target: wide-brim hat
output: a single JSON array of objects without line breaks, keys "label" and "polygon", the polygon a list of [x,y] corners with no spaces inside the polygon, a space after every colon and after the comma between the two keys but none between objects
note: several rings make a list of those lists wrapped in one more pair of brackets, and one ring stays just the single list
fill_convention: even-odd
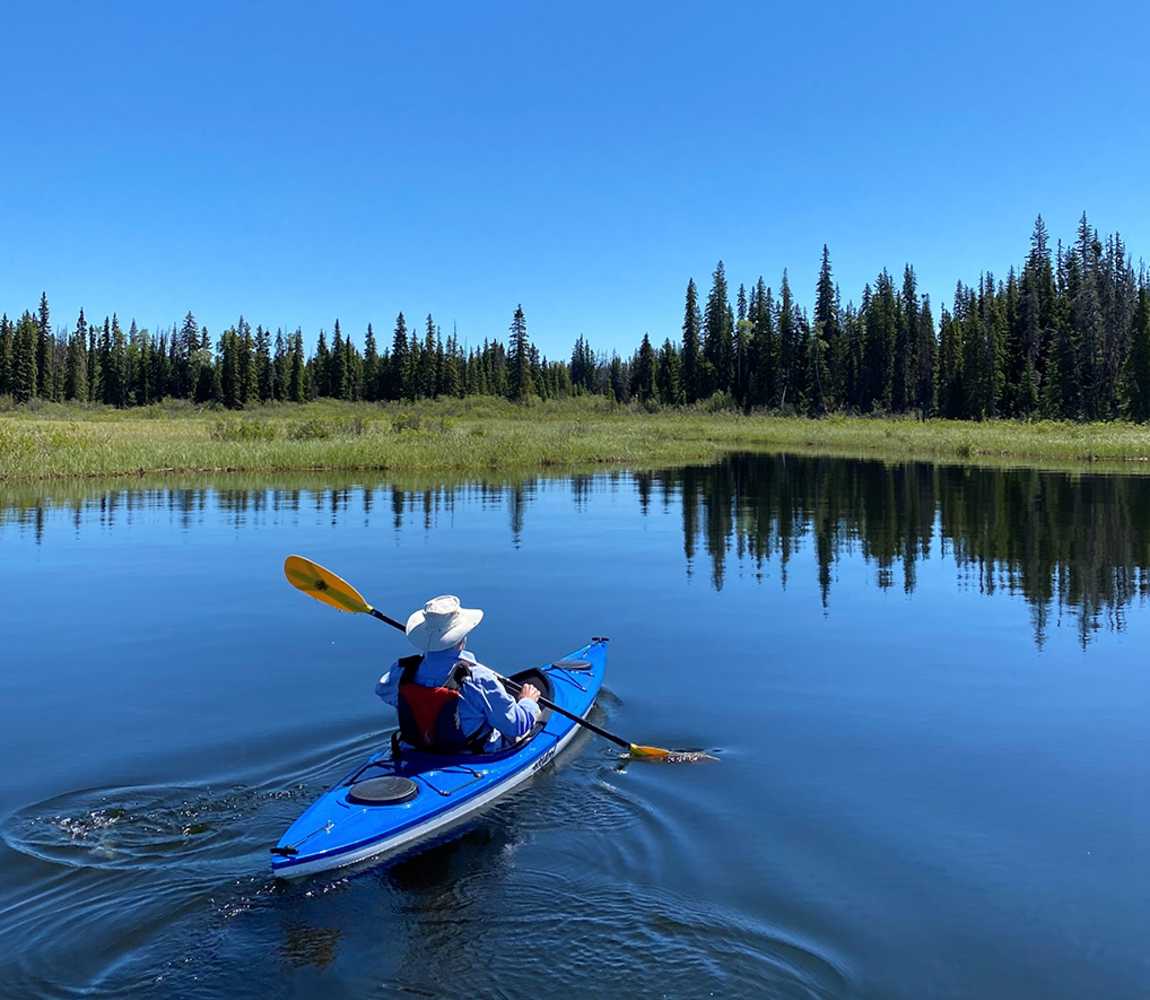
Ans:
[{"label": "wide-brim hat", "polygon": [[451,648],[467,636],[483,620],[484,612],[480,609],[461,608],[459,597],[452,595],[441,595],[428,601],[422,610],[414,612],[407,620],[405,631],[408,638],[417,649],[423,652],[434,652]]}]

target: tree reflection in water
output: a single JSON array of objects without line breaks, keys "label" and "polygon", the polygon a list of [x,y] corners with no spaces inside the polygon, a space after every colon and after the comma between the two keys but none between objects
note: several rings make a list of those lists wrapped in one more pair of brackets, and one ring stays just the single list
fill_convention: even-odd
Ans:
[{"label": "tree reflection in water", "polygon": [[443,484],[331,485],[331,476],[300,477],[287,484],[271,486],[262,478],[233,476],[208,485],[30,485],[0,492],[0,530],[31,534],[37,543],[66,524],[76,534],[91,526],[104,530],[128,528],[144,511],[167,510],[174,528],[184,531],[222,522],[231,527],[356,522],[365,527],[382,518],[394,530],[435,530],[450,522],[458,505],[505,510],[511,543],[518,547],[531,537],[532,508],[543,494],[566,493],[577,517],[595,505],[597,495],[634,493],[638,515],[679,507],[686,572],[694,573],[703,557],[713,588],[722,589],[730,560],[759,574],[773,560],[785,588],[794,555],[809,546],[815,558],[822,603],[829,608],[836,564],[849,555],[875,567],[877,586],[914,592],[919,562],[932,556],[952,557],[964,583],[990,595],[1002,588],[1027,600],[1037,643],[1043,645],[1052,615],[1073,614],[1083,646],[1099,628],[1123,629],[1127,608],[1150,594],[1150,477],[783,455],[735,454],[712,465],[648,472],[501,479]]}]

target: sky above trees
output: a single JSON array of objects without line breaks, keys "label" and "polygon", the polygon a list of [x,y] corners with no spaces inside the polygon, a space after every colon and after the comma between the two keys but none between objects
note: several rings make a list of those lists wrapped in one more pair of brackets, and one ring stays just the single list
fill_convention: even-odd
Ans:
[{"label": "sky above trees", "polygon": [[1150,17],[1142,4],[1078,5],[1024,3],[1012,5],[805,5],[782,12],[767,5],[582,4],[560,10],[536,4],[291,6],[18,5],[7,13],[0,93],[8,152],[0,161],[0,302],[34,304],[47,289],[57,318],[112,313],[152,329],[178,324],[188,309],[217,331],[240,315],[269,328],[302,326],[309,344],[338,317],[346,330],[387,329],[398,310],[435,318],[471,346],[508,333],[508,303],[523,302],[537,346],[560,358],[581,333],[601,349],[629,352],[646,331],[655,344],[679,334],[685,278],[705,286],[720,256],[731,275],[776,278],[786,266],[798,304],[813,310],[821,246],[829,243],[844,301],[856,300],[878,270],[914,263],[920,290],[947,302],[958,279],[976,288],[982,271],[1005,275],[1037,213],[1052,221],[1051,239],[1074,240],[1072,223],[1085,209],[1103,232],[1119,229],[1136,262],[1150,244],[1145,172],[1150,146],[1144,75]]}]

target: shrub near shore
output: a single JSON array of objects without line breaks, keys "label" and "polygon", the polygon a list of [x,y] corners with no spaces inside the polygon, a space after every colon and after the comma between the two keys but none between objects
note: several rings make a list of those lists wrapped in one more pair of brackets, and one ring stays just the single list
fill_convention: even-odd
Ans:
[{"label": "shrub near shore", "polygon": [[785,450],[907,459],[1010,460],[1030,462],[1107,462],[1133,469],[1150,460],[1150,426],[1119,423],[917,421],[913,419],[833,416],[817,419],[688,408],[658,410],[617,405],[597,396],[520,405],[488,397],[408,403],[358,404],[324,401],[303,405],[269,405],[235,413],[197,409],[185,403],[166,403],[129,411],[96,406],[40,404],[33,409],[17,408],[0,415],[0,480],[210,471],[356,470],[466,473],[497,469],[584,468],[606,465],[646,467],[714,460],[721,453],[739,450]]}]

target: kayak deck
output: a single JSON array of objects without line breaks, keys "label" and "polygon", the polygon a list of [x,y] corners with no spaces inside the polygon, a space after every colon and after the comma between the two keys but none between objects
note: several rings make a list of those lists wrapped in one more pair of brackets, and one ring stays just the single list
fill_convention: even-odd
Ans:
[{"label": "kayak deck", "polygon": [[[404,747],[396,758],[390,748],[370,756],[319,798],[289,827],[272,851],[272,870],[277,876],[291,878],[348,865],[407,846],[466,817],[523,782],[552,761],[579,731],[577,724],[559,714],[545,711],[535,731],[515,746],[495,753],[433,754]],[[583,718],[590,712],[604,679],[608,640],[596,639],[558,661],[528,672],[526,678],[551,691],[544,694],[559,706]],[[382,796],[391,800],[374,804],[371,794],[356,795],[355,788],[367,789],[369,784],[396,792]]]}]

